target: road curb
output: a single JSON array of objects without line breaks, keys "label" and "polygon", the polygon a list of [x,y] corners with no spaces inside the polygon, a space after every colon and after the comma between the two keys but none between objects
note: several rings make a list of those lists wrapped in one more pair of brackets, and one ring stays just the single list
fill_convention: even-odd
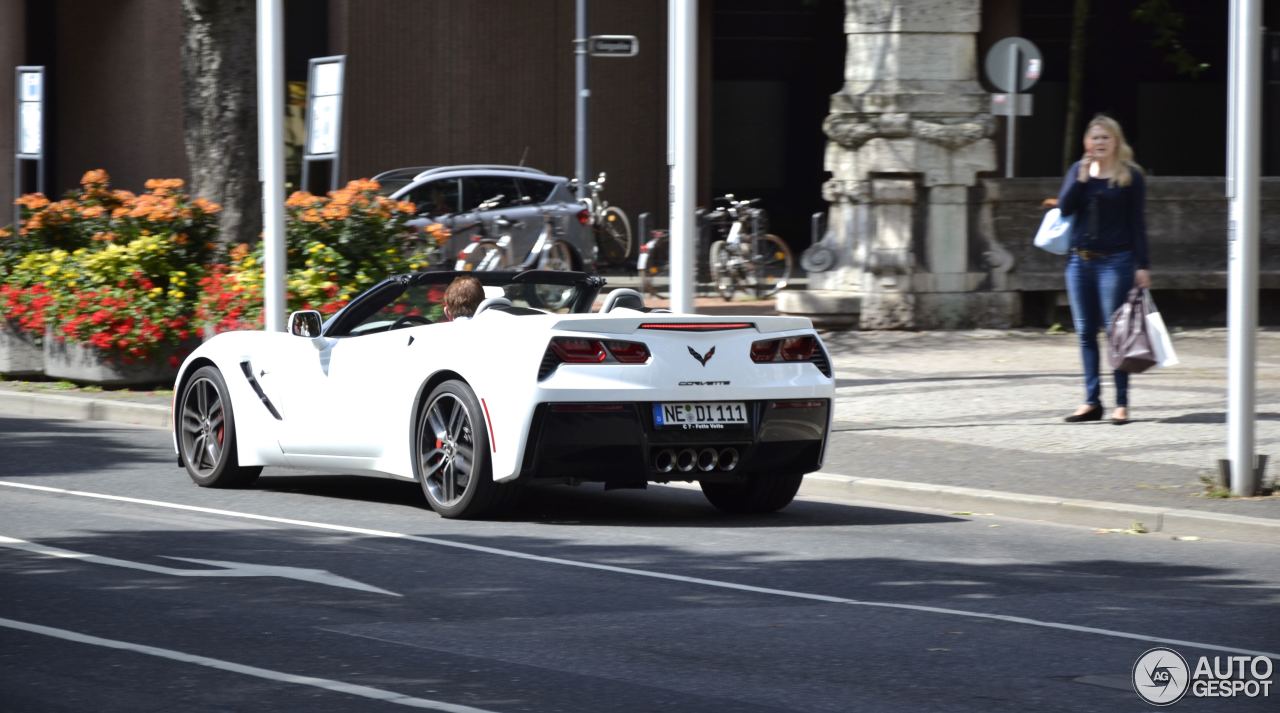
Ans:
[{"label": "road curb", "polygon": [[0,410],[32,417],[104,421],[163,429],[169,428],[169,407],[108,399],[90,398],[57,394],[42,394],[4,390],[0,390]]},{"label": "road curb", "polygon": [[979,513],[1103,529],[1128,529],[1138,522],[1149,532],[1173,536],[1193,536],[1280,545],[1280,522],[1249,516],[1123,504],[1099,501],[1021,494],[963,487],[857,477],[824,472],[807,475],[798,495],[847,500],[859,500],[908,507]]}]

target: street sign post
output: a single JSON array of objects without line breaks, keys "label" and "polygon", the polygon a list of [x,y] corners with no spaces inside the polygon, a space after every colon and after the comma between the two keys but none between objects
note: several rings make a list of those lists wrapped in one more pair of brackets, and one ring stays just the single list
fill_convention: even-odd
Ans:
[{"label": "street sign post", "polygon": [[[44,124],[45,74],[43,66],[18,66],[15,71],[15,90],[16,128],[14,163],[14,199],[26,192],[45,192],[45,144],[43,132]],[[21,221],[21,208],[15,205],[14,224],[17,228]],[[27,169],[34,167],[34,177],[30,176],[31,172]]]},{"label": "street sign post", "polygon": [[1006,147],[1006,177],[1014,177],[1014,157],[1016,142],[1016,116],[1031,115],[1031,97],[1020,93],[1029,89],[1038,81],[1043,69],[1043,60],[1039,49],[1032,43],[1024,38],[1010,37],[998,41],[988,52],[984,65],[989,81],[1000,90],[1009,93],[993,95],[992,113],[1007,116]]}]

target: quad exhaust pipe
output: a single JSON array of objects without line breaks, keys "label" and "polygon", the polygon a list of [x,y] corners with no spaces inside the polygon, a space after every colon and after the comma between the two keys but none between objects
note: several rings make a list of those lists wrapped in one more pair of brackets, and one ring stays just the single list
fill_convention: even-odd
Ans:
[{"label": "quad exhaust pipe", "polygon": [[706,447],[699,450],[693,448],[673,449],[660,449],[654,455],[653,464],[656,471],[663,474],[674,472],[689,473],[694,471],[711,472],[716,470],[733,471],[740,462],[740,454],[736,448],[729,447],[718,450],[712,447]]}]

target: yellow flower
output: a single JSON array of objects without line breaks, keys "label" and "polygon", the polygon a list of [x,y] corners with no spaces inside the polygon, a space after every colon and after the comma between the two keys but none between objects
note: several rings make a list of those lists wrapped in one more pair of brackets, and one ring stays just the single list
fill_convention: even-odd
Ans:
[{"label": "yellow flower", "polygon": [[159,297],[164,293],[164,289],[160,287],[155,287],[150,290],[149,293],[152,297]]},{"label": "yellow flower", "polygon": [[184,291],[171,289],[169,292],[169,296],[174,299],[179,300],[184,299],[185,295]]}]

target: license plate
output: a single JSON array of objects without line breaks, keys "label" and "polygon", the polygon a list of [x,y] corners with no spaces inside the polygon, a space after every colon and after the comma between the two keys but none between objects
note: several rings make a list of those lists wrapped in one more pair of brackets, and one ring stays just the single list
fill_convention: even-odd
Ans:
[{"label": "license plate", "polygon": [[746,406],[744,402],[691,402],[687,403],[654,403],[653,408],[655,426],[662,428],[707,429],[718,429],[730,425],[744,425],[748,423]]}]

